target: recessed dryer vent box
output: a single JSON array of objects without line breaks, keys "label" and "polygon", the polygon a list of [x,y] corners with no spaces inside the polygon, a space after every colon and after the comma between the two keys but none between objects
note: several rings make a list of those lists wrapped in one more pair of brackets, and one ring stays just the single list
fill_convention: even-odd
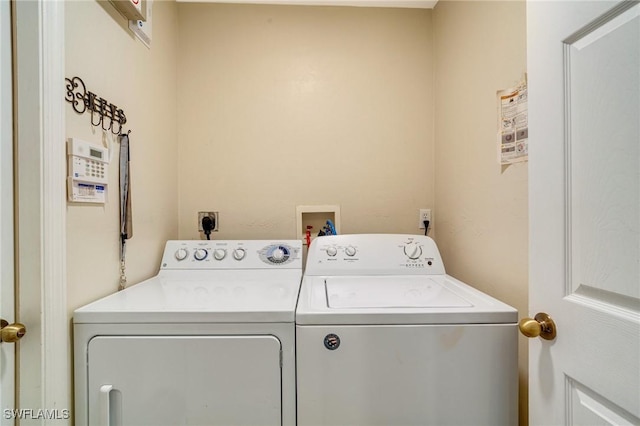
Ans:
[{"label": "recessed dryer vent box", "polygon": [[305,238],[307,226],[312,226],[311,233],[311,240],[315,238],[325,225],[327,220],[331,220],[336,228],[336,232],[340,233],[340,206],[336,205],[304,205],[296,207],[296,224],[297,228],[296,233],[298,239],[303,241],[303,245],[306,249],[306,240]]}]

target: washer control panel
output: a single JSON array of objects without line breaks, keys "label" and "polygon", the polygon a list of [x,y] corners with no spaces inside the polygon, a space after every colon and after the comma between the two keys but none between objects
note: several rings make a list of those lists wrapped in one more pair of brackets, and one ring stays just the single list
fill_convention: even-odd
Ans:
[{"label": "washer control panel", "polygon": [[407,274],[416,275],[423,274],[427,275],[444,274],[445,270],[436,244],[430,237],[418,235],[386,234],[356,234],[352,235],[325,236],[316,238],[310,248],[308,254],[305,275],[345,275],[392,274],[402,275]]},{"label": "washer control panel", "polygon": [[248,269],[285,268],[302,269],[302,242],[295,240],[272,241],[268,240],[173,240],[167,241],[160,269]]}]

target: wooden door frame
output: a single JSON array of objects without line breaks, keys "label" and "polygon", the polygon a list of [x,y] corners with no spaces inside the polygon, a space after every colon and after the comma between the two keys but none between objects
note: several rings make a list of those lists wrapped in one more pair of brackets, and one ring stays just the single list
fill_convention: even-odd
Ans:
[{"label": "wooden door frame", "polygon": [[[14,31],[17,60],[15,81],[17,93],[15,137],[16,143],[16,267],[17,316],[27,326],[27,334],[19,344],[16,398],[20,408],[58,410],[71,410],[71,389],[70,326],[67,309],[66,270],[66,165],[64,79],[64,2],[52,0],[13,1],[15,25]],[[56,424],[71,424],[71,420],[56,420]],[[34,423],[43,424],[41,419]]]}]

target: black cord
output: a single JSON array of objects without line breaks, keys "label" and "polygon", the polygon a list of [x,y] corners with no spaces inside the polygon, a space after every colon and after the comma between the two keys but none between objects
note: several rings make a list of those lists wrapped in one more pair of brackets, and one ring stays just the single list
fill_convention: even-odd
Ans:
[{"label": "black cord", "polygon": [[207,240],[210,240],[210,235],[212,230],[215,229],[215,220],[209,216],[204,216],[202,219],[202,227]]},{"label": "black cord", "polygon": [[427,234],[430,222],[429,220],[424,220],[423,223],[425,228],[425,232],[424,235],[427,236]]}]

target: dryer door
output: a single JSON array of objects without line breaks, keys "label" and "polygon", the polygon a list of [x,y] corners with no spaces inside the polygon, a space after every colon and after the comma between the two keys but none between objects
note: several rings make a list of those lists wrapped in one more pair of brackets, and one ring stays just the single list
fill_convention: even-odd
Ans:
[{"label": "dryer door", "polygon": [[89,342],[88,353],[89,425],[109,424],[149,426],[172,425],[281,425],[281,391],[280,342],[275,336],[97,336]]}]

